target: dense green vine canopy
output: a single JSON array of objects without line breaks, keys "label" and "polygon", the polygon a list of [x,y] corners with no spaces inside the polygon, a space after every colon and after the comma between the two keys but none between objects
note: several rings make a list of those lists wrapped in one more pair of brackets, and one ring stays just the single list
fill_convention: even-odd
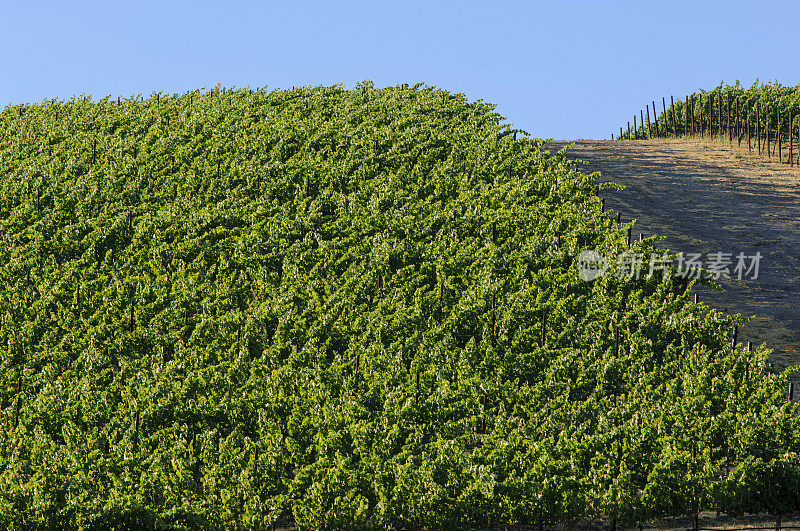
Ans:
[{"label": "dense green vine canopy", "polygon": [[[268,527],[280,516],[293,518],[300,527],[447,527],[515,522],[544,523],[605,515],[628,522],[712,506],[731,511],[781,510],[743,493],[747,477],[780,477],[763,501],[798,505],[786,492],[796,481],[797,425],[785,396],[786,375],[766,370],[767,350],[730,349],[731,319],[690,301],[685,284],[661,277],[629,279],[608,275],[590,283],[579,279],[575,261],[582,248],[621,253],[626,229],[601,211],[595,176],[582,174],[563,155],[546,152],[539,140],[515,137],[490,105],[426,86],[377,88],[365,82],[348,91],[339,86],[276,91],[236,89],[118,100],[82,98],[7,108],[0,114],[0,362],[0,524],[6,527]],[[633,244],[643,253],[652,250],[653,239]]]}]

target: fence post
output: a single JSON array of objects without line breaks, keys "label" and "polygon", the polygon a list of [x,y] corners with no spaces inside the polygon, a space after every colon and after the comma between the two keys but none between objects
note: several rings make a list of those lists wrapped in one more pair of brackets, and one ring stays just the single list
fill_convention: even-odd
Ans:
[{"label": "fence post", "polygon": [[[688,101],[689,109],[689,130],[688,134],[693,137],[701,136],[701,129],[699,121],[701,121],[702,110],[697,108],[695,101],[695,95],[691,94]],[[700,114],[696,117],[696,110]],[[700,100],[698,98],[698,105]]]},{"label": "fence post", "polygon": [[653,136],[652,132],[651,121],[649,115],[649,106],[646,106],[645,111],[646,109],[646,113],[645,115],[647,122],[647,134],[646,132],[647,137],[645,138],[652,138]]},{"label": "fence post", "polygon": [[708,130],[709,140],[713,140],[714,137],[713,132],[713,94],[708,94],[708,116],[709,114],[708,121]]},{"label": "fence post", "polygon": [[688,136],[689,132],[689,99],[686,95],[684,106],[684,128],[683,126],[684,132],[684,136]]},{"label": "fence post", "polygon": [[782,164],[782,157],[781,134],[780,127],[781,123],[780,118],[780,107],[776,105],[776,137],[778,157],[778,162]]},{"label": "fence post", "polygon": [[634,125],[633,129],[634,133],[634,139],[638,139],[638,131],[636,117],[634,113],[633,119]]},{"label": "fence post", "polygon": [[[645,125],[644,119],[644,115],[642,110],[640,108],[640,124],[642,129],[642,133],[643,135],[645,134],[644,129],[644,123]],[[648,137],[644,137],[645,139]]]},{"label": "fence post", "polygon": [[749,112],[750,114],[749,100],[747,100],[745,107],[745,122],[746,132],[748,144],[748,148],[749,152],[752,152],[751,138],[750,125],[750,121]]},{"label": "fence post", "polygon": [[659,129],[657,113],[654,100],[652,100],[652,106],[654,111],[653,120],[654,118],[655,133],[655,137],[661,137]]},{"label": "fence post", "polygon": [[713,95],[709,93],[709,99],[708,103],[709,107],[709,128],[710,140],[714,141],[713,140],[714,135],[713,134]]},{"label": "fence post", "polygon": [[722,137],[724,129],[723,127],[722,108],[723,101],[722,100],[722,94],[721,91],[719,97],[717,98],[718,104],[717,103],[718,125],[718,139],[722,141]]},{"label": "fence post", "polygon": [[752,355],[753,349],[752,342],[748,341],[747,343],[747,347],[748,355],[747,360],[745,363],[745,380],[748,381],[749,379],[750,359]]},{"label": "fence post", "polygon": [[733,132],[731,126],[731,118],[730,99],[730,95],[729,91],[726,95],[726,99],[727,121],[727,125],[729,140],[729,145],[732,145],[732,136]]},{"label": "fence post", "polygon": [[767,104],[765,111],[765,118],[764,127],[766,135],[765,144],[768,159],[771,158],[770,139],[770,130],[768,125],[769,115],[769,107]]},{"label": "fence post", "polygon": [[760,102],[756,101],[756,129],[755,131],[759,157],[762,152],[761,147],[761,143],[760,120]]},{"label": "fence post", "polygon": [[676,126],[675,108],[674,101],[674,96],[671,96],[671,104],[672,124],[673,134],[676,139],[678,136],[678,132]]},{"label": "fence post", "polygon": [[665,104],[665,97],[662,97],[662,106],[664,118],[664,123],[663,127],[664,133],[664,137],[668,137],[669,136],[668,131],[668,117]]},{"label": "fence post", "polygon": [[741,147],[741,127],[739,105],[739,101],[738,97],[735,101],[736,111],[736,129],[737,143],[738,147]]},{"label": "fence post", "polygon": [[792,110],[793,109],[789,108],[789,125],[788,129],[789,135],[789,155],[790,167],[793,167],[794,163],[793,156],[793,145],[792,122],[793,124]]}]

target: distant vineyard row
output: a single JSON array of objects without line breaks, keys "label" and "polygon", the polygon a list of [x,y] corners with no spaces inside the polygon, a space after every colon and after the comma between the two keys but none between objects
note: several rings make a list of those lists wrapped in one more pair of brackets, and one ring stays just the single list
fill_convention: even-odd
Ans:
[{"label": "distant vineyard row", "polygon": [[619,128],[618,139],[641,139],[657,137],[670,137],[693,136],[727,141],[741,147],[746,143],[749,149],[791,165],[800,162],[800,87],[783,87],[777,81],[766,84],[757,83],[745,90],[737,81],[734,85],[721,84],[712,90],[698,92],[676,100],[673,96],[661,98],[660,106],[654,101],[637,115],[633,114],[633,122],[628,122]]}]

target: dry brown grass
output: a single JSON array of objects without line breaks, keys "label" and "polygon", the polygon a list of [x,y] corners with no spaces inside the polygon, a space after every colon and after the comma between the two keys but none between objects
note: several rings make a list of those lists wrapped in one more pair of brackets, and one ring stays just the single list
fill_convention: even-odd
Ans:
[{"label": "dry brown grass", "polygon": [[[741,148],[726,141],[657,139],[633,141],[577,141],[569,154],[588,163],[580,171],[602,171],[604,179],[626,185],[625,191],[604,191],[607,209],[620,211],[624,222],[636,218],[636,232],[666,236],[663,246],[675,251],[696,252],[761,252],[763,257],[758,280],[723,281],[724,293],[701,291],[701,299],[724,311],[752,316],[754,320],[741,328],[740,340],[766,344],[775,350],[772,358],[778,366],[800,364],[800,166],[791,167],[748,152],[746,140]],[[561,141],[546,146],[554,151],[569,143]]]}]

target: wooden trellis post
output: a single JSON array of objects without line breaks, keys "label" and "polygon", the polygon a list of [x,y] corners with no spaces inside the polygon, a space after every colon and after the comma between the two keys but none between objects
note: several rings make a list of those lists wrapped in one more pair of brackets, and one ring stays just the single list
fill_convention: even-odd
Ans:
[{"label": "wooden trellis post", "polygon": [[781,123],[780,118],[780,107],[776,105],[776,138],[778,158],[778,162],[782,164],[782,155],[781,136],[781,132],[780,127]]},{"label": "wooden trellis post", "polygon": [[755,110],[756,114],[756,131],[755,129],[757,147],[759,156],[762,154],[761,143],[760,119],[760,102],[757,101]]},{"label": "wooden trellis post", "polygon": [[727,121],[727,125],[729,140],[729,145],[732,145],[732,136],[733,132],[731,126],[731,118],[730,97],[730,93],[726,93],[726,101]]},{"label": "wooden trellis post", "polygon": [[674,137],[677,138],[678,136],[678,132],[676,126],[675,106],[674,103],[674,96],[671,96],[671,105],[670,110],[671,108],[672,122],[672,128]]},{"label": "wooden trellis post", "polygon": [[[689,111],[690,111],[689,106],[689,98],[690,97],[686,96],[685,101],[685,107],[684,112],[685,110],[684,125],[684,136],[688,136],[690,131],[689,126],[689,120],[690,116]],[[692,125],[692,134],[693,132],[693,123]]]},{"label": "wooden trellis post", "polygon": [[642,129],[643,136],[645,134],[644,129],[645,126],[644,117],[643,111],[640,108],[640,122]]},{"label": "wooden trellis post", "polygon": [[749,379],[749,373],[750,363],[749,361],[753,350],[752,343],[753,342],[748,341],[747,344],[748,358],[745,364],[745,380],[748,381]]},{"label": "wooden trellis post", "polygon": [[653,115],[655,131],[655,136],[656,138],[661,136],[659,129],[659,128],[657,113],[654,99],[652,102],[653,112],[654,110]]},{"label": "wooden trellis post", "polygon": [[793,167],[794,163],[793,156],[793,142],[792,125],[793,123],[792,110],[793,109],[789,108],[789,125],[788,129],[789,133],[789,159],[790,167]]},{"label": "wooden trellis post", "polygon": [[745,125],[748,144],[748,148],[749,152],[752,152],[751,133],[750,128],[751,130],[750,121],[750,111],[749,100],[747,100],[745,108]]},{"label": "wooden trellis post", "polygon": [[764,127],[766,135],[765,141],[765,145],[768,159],[771,158],[770,139],[770,131],[768,123],[769,117],[769,106],[767,106],[765,110],[765,118]]},{"label": "wooden trellis post", "polygon": [[709,109],[709,130],[710,140],[714,140],[713,119],[713,95],[709,94],[709,99],[708,103]]}]

